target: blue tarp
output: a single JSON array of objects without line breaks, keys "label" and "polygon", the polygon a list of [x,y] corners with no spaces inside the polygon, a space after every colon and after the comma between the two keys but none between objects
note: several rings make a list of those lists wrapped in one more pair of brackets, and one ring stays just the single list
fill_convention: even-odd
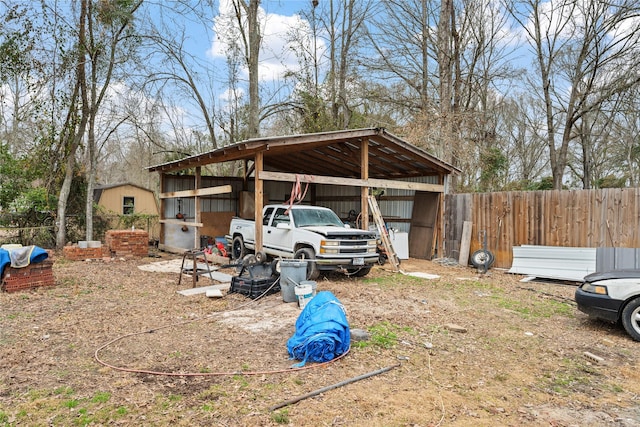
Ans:
[{"label": "blue tarp", "polygon": [[[48,253],[43,249],[37,246],[27,246],[11,250],[23,253],[27,253],[29,258],[29,262],[21,263],[20,266],[25,267],[31,263],[38,263],[44,261],[48,257]],[[0,248],[0,278],[2,277],[4,272],[4,268],[12,263],[12,259],[10,251]]]},{"label": "blue tarp", "polygon": [[293,336],[287,341],[287,347],[290,357],[302,361],[293,366],[298,367],[304,366],[307,361],[320,362],[326,362],[332,360],[348,351],[350,347],[350,331],[344,307],[336,297],[329,291],[320,292],[308,302],[296,321],[296,330]]}]

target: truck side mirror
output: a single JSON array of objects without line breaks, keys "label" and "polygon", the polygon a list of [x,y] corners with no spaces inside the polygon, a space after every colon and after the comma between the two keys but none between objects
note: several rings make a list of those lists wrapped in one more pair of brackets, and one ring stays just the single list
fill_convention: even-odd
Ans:
[{"label": "truck side mirror", "polygon": [[289,223],[285,223],[281,222],[276,225],[277,230],[278,229],[284,229],[289,230],[291,229],[291,225]]}]

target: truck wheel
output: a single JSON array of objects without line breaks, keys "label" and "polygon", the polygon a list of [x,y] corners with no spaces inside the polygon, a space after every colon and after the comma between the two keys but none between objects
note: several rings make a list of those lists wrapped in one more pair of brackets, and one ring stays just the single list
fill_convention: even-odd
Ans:
[{"label": "truck wheel", "polygon": [[247,253],[242,236],[235,236],[232,242],[232,255],[233,259],[237,260],[241,260]]},{"label": "truck wheel", "polygon": [[356,269],[351,269],[347,270],[350,276],[359,277],[364,277],[370,272],[371,268],[370,266],[368,267],[364,267]]},{"label": "truck wheel", "polygon": [[[315,255],[313,249],[309,248],[301,248],[296,251],[294,255],[295,259],[307,260],[311,260],[315,259]],[[316,280],[319,276],[319,271],[315,262],[311,261],[307,261],[307,280]]]},{"label": "truck wheel", "polygon": [[630,301],[624,308],[622,312],[621,318],[623,326],[627,333],[636,341],[640,341],[640,297],[636,297],[636,298]]}]

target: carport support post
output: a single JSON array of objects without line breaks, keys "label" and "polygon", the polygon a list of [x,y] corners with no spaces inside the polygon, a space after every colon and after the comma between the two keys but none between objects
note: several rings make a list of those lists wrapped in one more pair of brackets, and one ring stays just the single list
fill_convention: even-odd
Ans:
[{"label": "carport support post", "polygon": [[[166,242],[165,235],[166,227],[164,222],[165,216],[165,210],[167,206],[166,200],[164,198],[160,198],[160,204],[159,221],[160,227],[159,242]],[[167,181],[167,176],[164,172],[160,172],[159,182],[160,186],[160,194],[166,192],[167,184],[166,179]]]},{"label": "carport support post", "polygon": [[[195,218],[194,223],[201,223],[201,211],[199,198],[196,194],[194,197],[194,202]],[[196,191],[201,188],[202,183],[201,176],[201,167],[197,166],[195,170],[195,189]],[[194,248],[199,250],[200,246],[200,229],[198,226],[194,226]]]},{"label": "carport support post", "polygon": [[[369,142],[368,138],[364,138],[361,142],[360,158],[361,172],[361,180],[368,180],[369,176],[369,169],[368,154]],[[368,199],[369,187],[364,187],[364,185],[361,189],[361,228],[368,231],[368,221],[369,217],[368,210]]]},{"label": "carport support post", "polygon": [[254,215],[255,221],[255,251],[263,251],[263,226],[262,222],[263,198],[263,180],[259,178],[260,174],[263,170],[263,152],[257,152],[255,156],[254,166],[255,168],[255,191],[254,195],[255,199],[254,206],[255,204],[255,211]]}]

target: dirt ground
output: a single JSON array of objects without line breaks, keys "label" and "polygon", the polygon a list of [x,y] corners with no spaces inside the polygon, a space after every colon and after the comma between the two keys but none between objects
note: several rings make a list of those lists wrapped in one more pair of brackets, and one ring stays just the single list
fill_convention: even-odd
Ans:
[{"label": "dirt ground", "polygon": [[[594,321],[576,310],[573,300],[574,284],[519,282],[522,277],[495,270],[483,275],[470,268],[414,259],[401,262],[403,271],[436,274],[438,279],[419,278],[390,271],[388,266],[376,267],[365,279],[336,275],[318,280],[318,291],[332,291],[345,307],[351,328],[370,331],[371,340],[353,344],[349,354],[326,365],[308,364],[305,370],[292,370],[285,345],[300,311],[295,303],[284,303],[279,293],[254,301],[234,293],[218,299],[177,294],[178,273],[141,271],[138,266],[177,257],[161,252],[162,259],[71,261],[55,256],[56,287],[0,295],[0,425],[75,425],[270,426],[274,425],[335,426],[640,426],[640,374],[638,369],[640,344],[631,340],[619,326]],[[285,401],[382,368],[390,370],[271,411]],[[213,284],[203,277],[198,285]],[[186,279],[180,288],[192,286]]]}]

